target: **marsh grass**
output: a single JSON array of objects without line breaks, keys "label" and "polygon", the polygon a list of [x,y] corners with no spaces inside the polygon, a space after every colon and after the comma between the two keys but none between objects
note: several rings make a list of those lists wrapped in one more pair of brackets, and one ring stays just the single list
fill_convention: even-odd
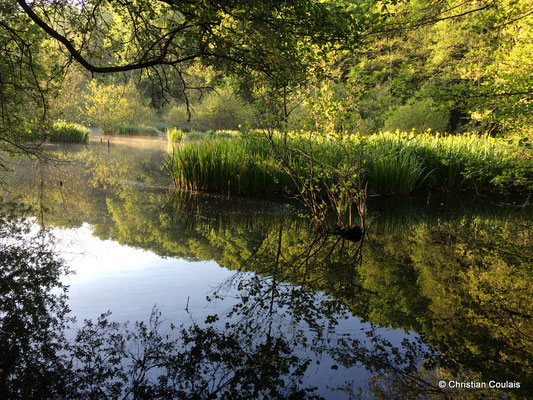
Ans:
[{"label": "marsh grass", "polygon": [[[421,188],[449,190],[473,189],[478,190],[492,190],[512,187],[512,180],[501,178],[520,175],[523,182],[531,182],[533,173],[530,159],[516,157],[516,149],[505,141],[473,134],[457,136],[445,136],[396,132],[392,133],[381,133],[369,136],[347,136],[340,138],[316,137],[292,132],[287,139],[288,147],[292,150],[287,157],[287,165],[301,177],[309,173],[309,167],[299,154],[311,154],[318,163],[339,168],[348,163],[354,163],[358,153],[362,161],[361,176],[373,193],[407,195]],[[167,164],[177,186],[190,190],[242,194],[272,194],[277,193],[298,194],[298,189],[291,178],[274,160],[271,154],[271,146],[257,134],[241,137],[237,132],[227,135],[210,133],[211,139],[187,143],[180,147],[174,147],[169,154]],[[332,176],[321,175],[315,188],[323,188],[334,184]],[[274,142],[282,146],[282,137],[275,137]]]},{"label": "marsh grass", "polygon": [[[532,170],[531,159],[526,157],[516,157],[519,149],[503,140],[490,137],[486,135],[469,134],[461,135],[433,135],[428,133],[420,134],[395,132],[397,133],[381,133],[360,139],[360,144],[366,148],[365,154],[373,154],[373,157],[367,157],[368,167],[372,171],[372,162],[380,164],[382,159],[395,155],[399,159],[403,159],[402,165],[411,164],[411,174],[407,174],[402,180],[407,181],[411,177],[417,175],[416,170],[422,166],[423,171],[419,174],[413,188],[423,187],[447,190],[473,189],[478,190],[492,190],[502,188],[510,188],[516,183],[521,182],[522,187],[526,187],[532,178]],[[376,187],[375,175],[368,178],[369,186]],[[378,174],[383,179],[400,181],[400,177],[383,178],[385,171]],[[505,177],[514,176],[515,183]],[[407,157],[411,159],[410,163],[405,162]]]},{"label": "marsh grass", "polygon": [[363,180],[368,183],[373,191],[382,194],[397,194],[404,195],[412,192],[423,183],[425,177],[424,173],[425,169],[421,162],[412,154],[407,151],[400,151],[389,154],[378,153],[370,154]]},{"label": "marsh grass", "polygon": [[89,129],[79,124],[63,121],[59,121],[54,123],[49,133],[49,140],[52,142],[58,142],[81,143],[87,143],[89,137],[90,131]]},{"label": "marsh grass", "polygon": [[157,128],[149,126],[141,125],[122,125],[117,127],[113,133],[117,135],[128,135],[149,136],[157,136],[161,132]]},{"label": "marsh grass", "polygon": [[166,135],[169,142],[175,143],[179,143],[184,142],[187,135],[186,133],[181,130],[177,128],[170,128],[166,130]]},{"label": "marsh grass", "polygon": [[280,192],[280,186],[282,178],[265,155],[257,152],[249,151],[245,143],[235,139],[227,139],[223,138],[192,142],[182,146],[173,146],[167,158],[167,167],[171,172],[175,185],[186,190],[212,192],[227,194],[272,194]]}]

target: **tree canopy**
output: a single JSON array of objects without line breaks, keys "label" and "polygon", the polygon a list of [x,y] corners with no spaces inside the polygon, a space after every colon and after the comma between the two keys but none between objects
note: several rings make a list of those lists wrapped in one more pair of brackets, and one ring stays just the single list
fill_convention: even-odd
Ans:
[{"label": "tree canopy", "polygon": [[0,49],[3,55],[0,71],[1,128],[0,141],[2,148],[16,149],[25,138],[45,129],[50,115],[49,101],[72,82],[67,73],[73,64],[95,77],[112,74],[137,78],[143,85],[159,92],[157,99],[179,97],[188,109],[191,93],[206,89],[205,82],[190,72],[192,67],[201,64],[229,79],[245,99],[273,95],[283,120],[302,101],[297,92],[318,88],[325,77],[334,78],[335,85],[327,84],[328,97],[344,99],[329,107],[336,112],[331,118],[343,123],[351,119],[350,132],[373,132],[385,128],[457,130],[464,125],[496,133],[515,129],[526,131],[531,124],[531,7],[528,0],[479,0],[468,2],[458,0],[408,1],[384,0],[268,1],[234,0],[226,2],[211,1],[140,0],[130,1],[94,0],[84,1],[34,0],[0,0]]}]

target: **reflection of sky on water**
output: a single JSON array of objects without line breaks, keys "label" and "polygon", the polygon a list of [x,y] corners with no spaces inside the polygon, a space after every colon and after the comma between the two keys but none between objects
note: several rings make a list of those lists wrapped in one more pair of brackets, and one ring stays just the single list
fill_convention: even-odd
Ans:
[{"label": "reflection of sky on water", "polygon": [[[192,262],[181,259],[160,257],[151,252],[122,245],[112,240],[103,241],[93,236],[89,225],[85,223],[82,227],[74,229],[54,229],[53,233],[57,240],[57,248],[74,273],[62,279],[69,287],[69,305],[79,328],[84,319],[94,319],[108,310],[112,311],[111,321],[121,322],[147,321],[155,304],[161,312],[167,330],[170,323],[189,325],[194,321],[202,326],[207,315],[223,314],[238,302],[238,293],[236,288],[230,286],[224,291],[223,300],[207,301],[206,297],[235,277],[236,272],[219,266],[216,262]],[[312,353],[301,348],[293,348],[294,354],[300,357],[310,357],[313,361],[305,373],[304,386],[317,386],[320,394],[329,398],[342,398],[341,392],[328,392],[328,388],[336,387],[352,380],[356,388],[368,380],[368,373],[361,365],[347,369],[337,365],[327,353]],[[340,319],[336,327],[328,329],[326,319],[317,322],[325,327],[323,342],[341,335],[348,335],[372,346],[365,333],[371,329],[371,325],[351,316],[346,319]],[[386,338],[394,345],[400,347],[405,337],[415,338],[399,330],[380,328],[373,332]],[[283,334],[289,336],[295,327],[291,321],[275,319]],[[310,341],[316,333],[300,324],[299,328],[306,329],[306,335]],[[223,327],[226,320],[223,316],[219,322],[219,328]],[[270,283],[270,278],[261,278],[266,285]],[[241,273],[245,276],[252,276],[252,273]],[[326,297],[318,293],[317,298]]]},{"label": "reflection of sky on water", "polygon": [[93,318],[108,310],[113,311],[113,320],[123,322],[147,319],[153,306],[157,305],[164,314],[175,323],[184,323],[190,320],[185,310],[189,298],[189,310],[195,310],[195,317],[200,320],[209,314],[205,306],[206,296],[210,294],[212,287],[230,276],[232,272],[220,267],[214,262],[190,262],[180,259],[160,257],[151,252],[122,245],[112,240],[103,241],[93,236],[90,226],[84,224],[80,229],[57,229],[53,232],[58,240],[58,249],[74,273],[64,278],[64,282],[70,286],[70,298],[69,303],[73,313],[78,319]]}]

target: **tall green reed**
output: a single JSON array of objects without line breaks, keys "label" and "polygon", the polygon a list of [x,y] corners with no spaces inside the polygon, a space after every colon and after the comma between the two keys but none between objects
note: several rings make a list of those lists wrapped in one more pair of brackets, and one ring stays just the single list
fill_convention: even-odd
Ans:
[{"label": "tall green reed", "polygon": [[[500,177],[509,175],[518,169],[527,175],[530,182],[533,169],[525,166],[529,161],[516,158],[514,148],[507,143],[487,136],[469,135],[447,136],[406,133],[383,133],[367,136],[347,136],[335,138],[292,132],[286,136],[274,135],[269,138],[272,142],[264,139],[265,135],[257,132],[243,138],[239,135],[212,135],[213,139],[188,143],[180,147],[173,147],[169,154],[167,164],[177,186],[194,191],[247,194],[273,194],[277,193],[298,194],[302,188],[294,182],[294,177],[301,178],[300,182],[312,182],[312,190],[322,190],[338,183],[334,174],[321,173],[313,175],[316,171],[342,169],[344,165],[358,163],[363,165],[361,173],[371,192],[382,194],[408,194],[420,188],[431,188],[448,190],[467,189],[495,189]],[[274,159],[284,157],[284,170]],[[319,169],[311,169],[310,162],[323,166]],[[273,158],[272,149],[284,152]]]},{"label": "tall green reed", "polygon": [[188,143],[182,146],[173,146],[167,157],[167,167],[171,173],[176,186],[192,191],[202,191],[226,194],[268,194],[279,193],[283,185],[284,177],[272,164],[266,154],[247,147],[246,140],[228,139],[213,139]]},{"label": "tall green reed", "polygon": [[49,140],[52,142],[60,142],[83,143],[87,143],[90,133],[89,129],[79,124],[63,121],[59,121],[54,123],[50,130],[49,135]]}]

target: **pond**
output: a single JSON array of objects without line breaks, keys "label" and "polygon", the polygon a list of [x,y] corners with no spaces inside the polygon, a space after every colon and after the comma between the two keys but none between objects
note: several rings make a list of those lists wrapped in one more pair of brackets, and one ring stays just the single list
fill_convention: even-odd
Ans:
[{"label": "pond", "polygon": [[5,174],[0,196],[6,201],[32,206],[28,210],[4,203],[0,233],[1,288],[0,313],[0,391],[9,398],[281,398],[502,398],[525,398],[531,394],[533,349],[532,290],[533,226],[531,209],[523,199],[429,193],[413,198],[369,198],[370,233],[363,244],[361,260],[353,258],[358,245],[335,236],[317,235],[297,202],[281,199],[256,199],[175,193],[163,167],[167,142],[155,139],[108,138],[93,140],[87,145],[57,145],[46,148],[55,154],[54,162],[10,158],[11,173]]}]

